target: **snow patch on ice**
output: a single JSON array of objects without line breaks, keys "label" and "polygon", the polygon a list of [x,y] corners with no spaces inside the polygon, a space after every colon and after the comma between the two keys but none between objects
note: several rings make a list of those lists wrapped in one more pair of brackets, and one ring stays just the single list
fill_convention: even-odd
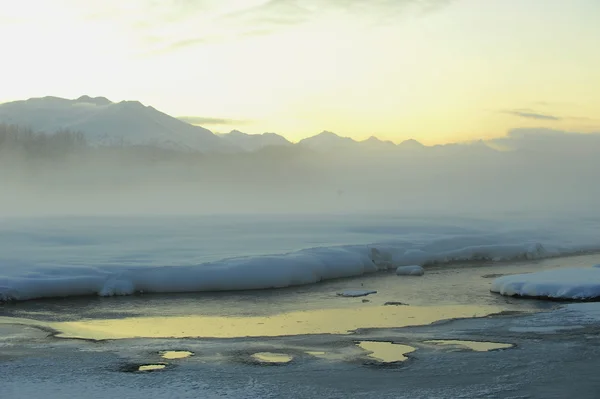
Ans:
[{"label": "snow patch on ice", "polygon": [[501,277],[493,281],[491,291],[499,293],[503,295],[510,296],[544,297],[553,299],[586,300],[600,297],[600,269],[596,268],[569,268],[565,269],[550,270],[534,273],[513,275]]}]

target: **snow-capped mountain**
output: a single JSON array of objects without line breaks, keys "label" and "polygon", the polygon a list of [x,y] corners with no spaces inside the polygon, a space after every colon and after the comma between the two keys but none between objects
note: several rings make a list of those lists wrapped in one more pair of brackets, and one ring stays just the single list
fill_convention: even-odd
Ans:
[{"label": "snow-capped mountain", "polygon": [[150,106],[146,106],[136,101],[125,101],[114,103],[103,97],[83,96],[75,100],[71,100],[55,97],[34,98],[27,100],[0,104],[0,123],[14,124],[29,127],[35,131],[51,133],[64,129],[82,132],[91,145],[150,145],[166,148],[207,152],[227,152],[240,151],[235,145],[215,135],[210,131],[201,127],[191,125],[161,112]]},{"label": "snow-capped mountain", "polygon": [[232,132],[222,134],[218,134],[218,136],[226,140],[230,143],[246,151],[255,151],[268,146],[288,146],[293,144],[282,136],[274,133],[252,134],[247,134],[234,129]]}]

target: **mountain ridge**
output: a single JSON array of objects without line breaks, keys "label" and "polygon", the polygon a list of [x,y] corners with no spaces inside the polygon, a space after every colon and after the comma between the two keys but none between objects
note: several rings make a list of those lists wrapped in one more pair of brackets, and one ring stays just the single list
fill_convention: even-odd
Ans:
[{"label": "mountain ridge", "polygon": [[[320,152],[339,151],[420,151],[434,149],[451,149],[447,146],[427,146],[414,139],[409,139],[397,144],[387,140],[382,140],[373,135],[366,139],[359,141],[327,130],[293,143],[283,136],[275,133],[249,134],[237,130],[216,134],[206,128],[192,124],[134,100],[114,102],[105,97],[84,95],[74,99],[67,99],[53,96],[39,97],[0,104],[0,123],[15,124],[40,132],[51,133],[61,130],[81,131],[92,145],[147,145],[180,150],[206,152],[253,152],[269,146],[297,146]],[[496,150],[481,141],[480,146],[492,151]],[[458,146],[465,146],[469,143],[457,143]]]}]

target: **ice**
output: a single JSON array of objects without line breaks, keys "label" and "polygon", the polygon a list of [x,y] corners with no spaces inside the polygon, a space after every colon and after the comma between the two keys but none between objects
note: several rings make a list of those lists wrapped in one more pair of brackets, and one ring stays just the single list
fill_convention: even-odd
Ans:
[{"label": "ice", "polygon": [[600,303],[596,302],[592,303],[582,303],[570,304],[565,307],[567,312],[576,314],[582,318],[580,319],[587,323],[595,323],[600,322]]},{"label": "ice", "polygon": [[550,270],[534,273],[513,275],[501,277],[493,281],[491,291],[510,296],[542,297],[555,299],[586,300],[592,299],[600,297],[600,269],[596,268],[567,268],[565,269]]},{"label": "ice", "polygon": [[410,266],[399,266],[396,270],[396,274],[399,275],[417,276],[421,276],[425,273],[424,268],[418,265],[412,265]]},{"label": "ice", "polygon": [[339,296],[348,297],[359,297],[366,296],[371,294],[375,294],[378,292],[374,290],[346,290],[336,294]]},{"label": "ice", "polygon": [[542,333],[553,334],[562,331],[574,330],[584,328],[583,326],[573,325],[575,326],[544,326],[538,327],[534,326],[526,327],[512,327],[508,330],[512,332],[525,333]]}]

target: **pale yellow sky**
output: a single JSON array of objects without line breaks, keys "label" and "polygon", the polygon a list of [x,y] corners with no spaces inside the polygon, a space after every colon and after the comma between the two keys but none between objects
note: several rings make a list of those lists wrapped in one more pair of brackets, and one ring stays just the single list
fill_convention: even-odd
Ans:
[{"label": "pale yellow sky", "polygon": [[217,133],[237,128],[248,133],[277,132],[294,141],[327,130],[360,139],[373,135],[398,142],[411,137],[428,144],[495,137],[517,127],[544,127],[583,132],[600,131],[600,0],[152,0],[0,0],[0,46],[2,50],[0,102],[50,95],[75,99],[83,94],[107,97],[113,101],[138,100],[174,116],[193,116],[231,120],[230,124],[203,124]]}]

